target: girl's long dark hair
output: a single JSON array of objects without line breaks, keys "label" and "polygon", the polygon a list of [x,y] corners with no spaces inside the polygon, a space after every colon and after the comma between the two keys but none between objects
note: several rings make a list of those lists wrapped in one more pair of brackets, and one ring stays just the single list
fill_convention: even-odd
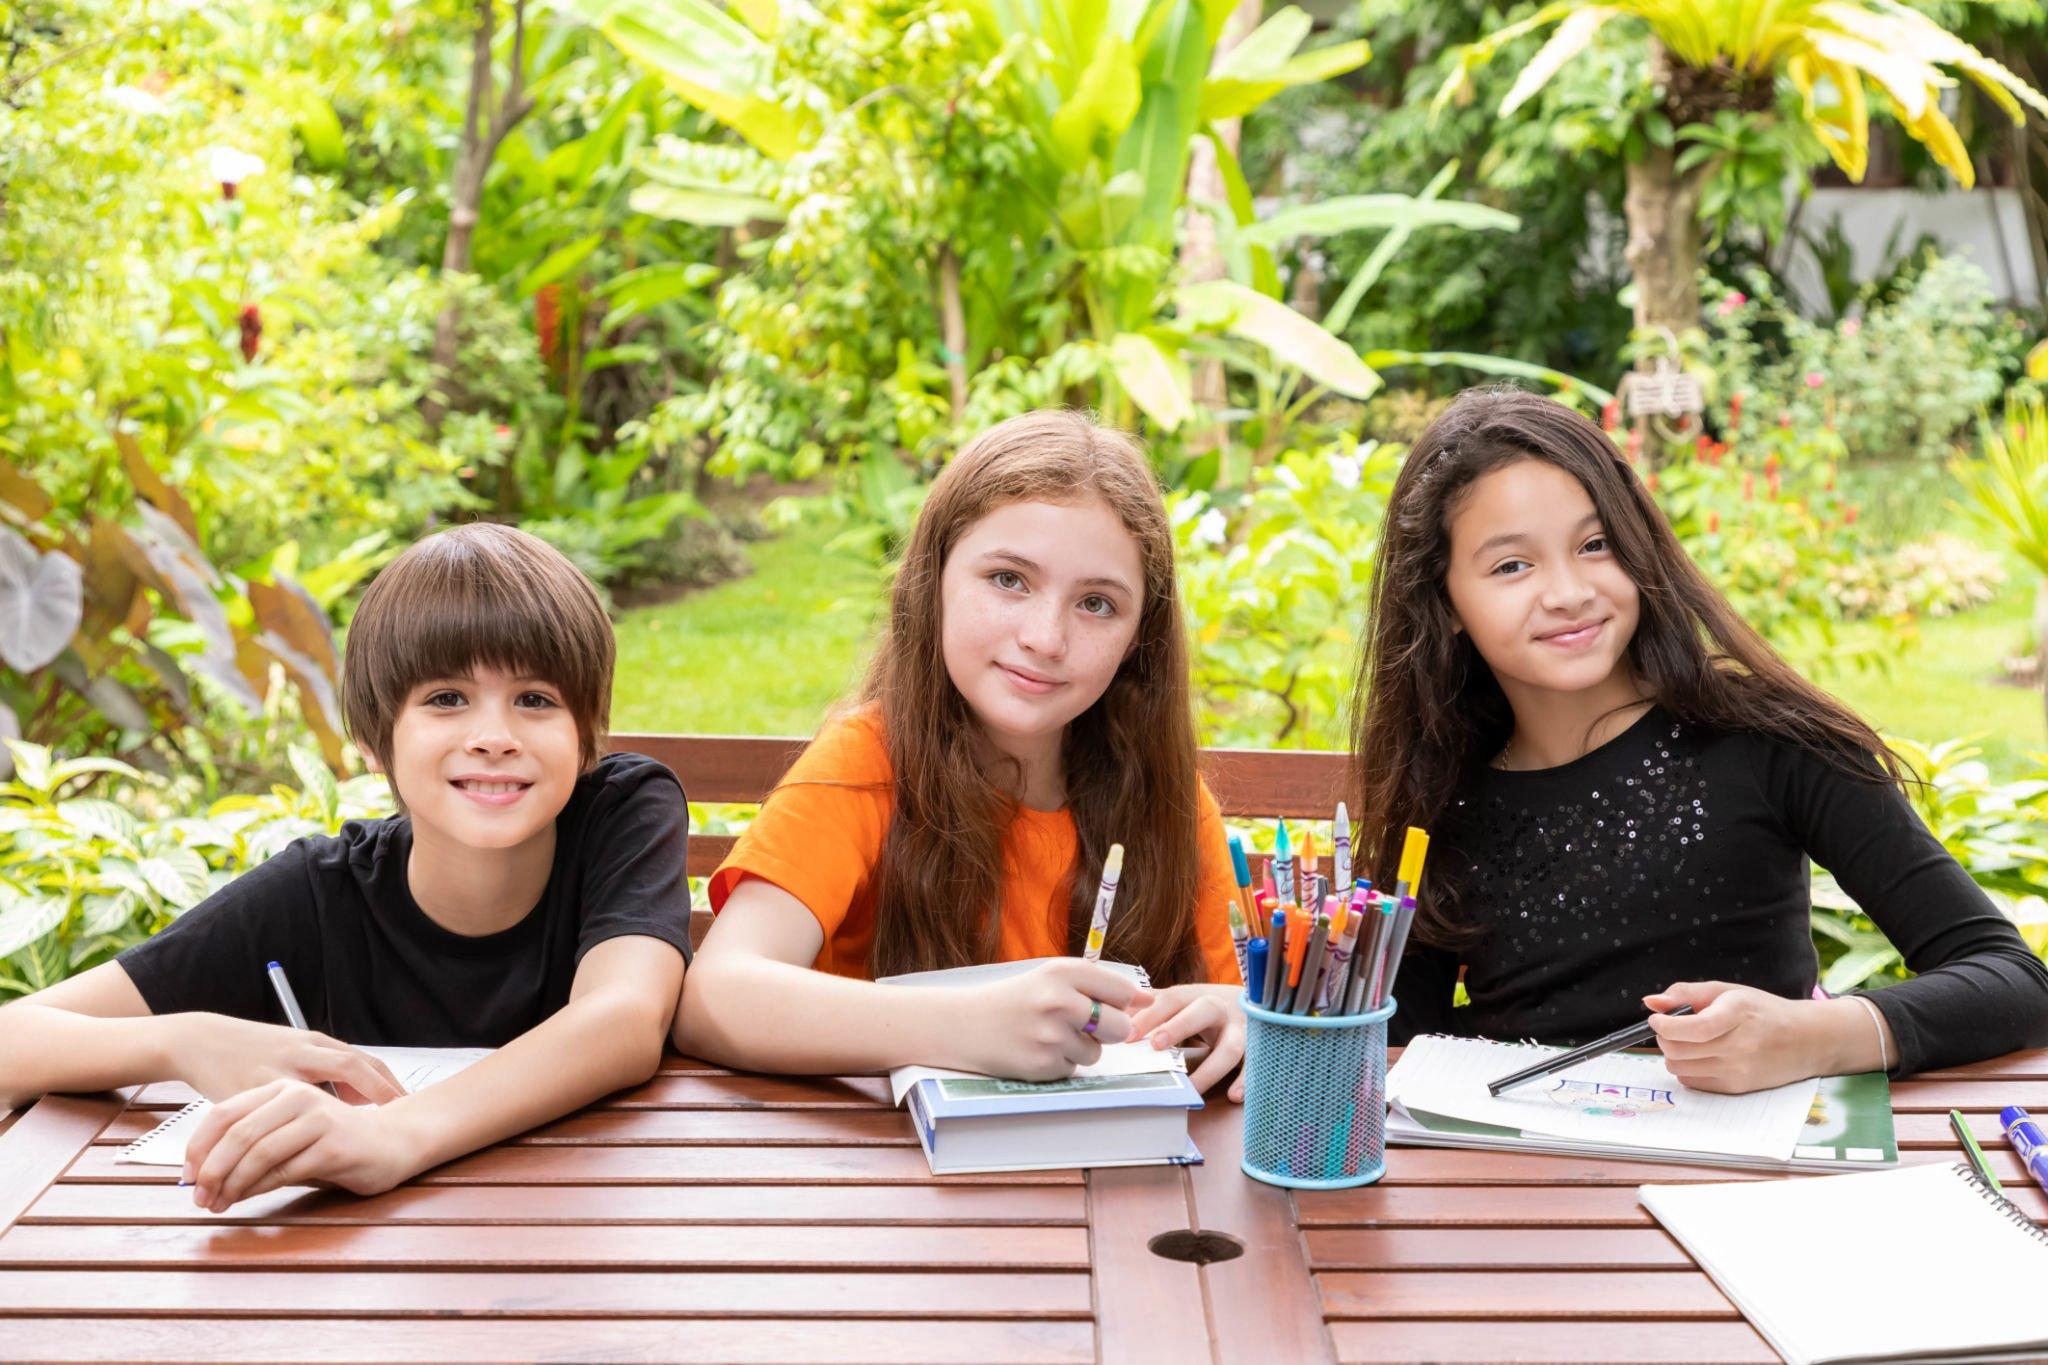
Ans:
[{"label": "girl's long dark hair", "polygon": [[[1449,561],[1449,516],[1462,492],[1487,472],[1527,458],[1547,462],[1569,473],[1587,490],[1617,560],[1639,591],[1641,614],[1625,658],[1645,692],[1680,720],[1715,729],[1758,733],[1820,754],[1859,776],[1900,782],[1904,770],[1877,733],[1845,706],[1799,676],[1736,612],[1690,560],[1632,466],[1600,427],[1558,402],[1512,389],[1477,389],[1464,392],[1418,439],[1397,479],[1383,524],[1372,610],[1363,641],[1353,700],[1353,786],[1361,798],[1363,866],[1392,869],[1407,825],[1429,828],[1441,819],[1464,772],[1501,750],[1513,730],[1513,713],[1494,675],[1456,622],[1444,584]],[[1420,902],[1414,938],[1441,947],[1467,942],[1482,928],[1460,913],[1456,869],[1432,863],[1429,895]]]},{"label": "girl's long dark hair", "polygon": [[1077,412],[1046,410],[1011,418],[974,438],[934,481],[905,549],[892,594],[888,630],[869,669],[860,700],[878,709],[892,772],[893,811],[880,856],[871,969],[877,975],[990,962],[996,950],[1004,866],[1003,837],[1017,810],[1003,763],[992,764],[968,703],[951,681],[943,659],[940,585],[946,560],[968,528],[995,509],[1014,502],[1101,499],[1138,543],[1145,581],[1134,643],[1102,697],[1068,725],[1063,744],[1064,785],[1079,844],[1067,913],[1070,952],[1080,953],[1109,845],[1123,842],[1127,854],[1105,951],[1116,960],[1145,966],[1157,986],[1202,980],[1205,972],[1194,928],[1199,862],[1200,777],[1172,535],[1158,484],[1136,439]]}]

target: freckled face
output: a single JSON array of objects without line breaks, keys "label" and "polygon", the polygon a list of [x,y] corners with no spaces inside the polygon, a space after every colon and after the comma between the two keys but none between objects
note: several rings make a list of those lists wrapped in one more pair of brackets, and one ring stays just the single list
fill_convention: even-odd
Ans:
[{"label": "freckled face", "polygon": [[998,745],[1043,743],[1095,703],[1107,689],[1134,642],[1143,598],[1143,570],[1139,544],[1105,502],[1093,497],[1072,503],[1022,502],[1001,506],[971,525],[952,548],[941,575],[942,650],[949,678]]},{"label": "freckled face", "polygon": [[481,849],[510,849],[548,831],[567,802],[580,768],[581,750],[579,730],[557,687],[540,679],[514,677],[480,666],[466,676],[434,680],[413,688],[395,721],[391,741],[392,761],[389,776],[415,823],[464,846]]},{"label": "freckled face", "polygon": [[1621,667],[1639,619],[1639,592],[1613,553],[1590,495],[1575,477],[1547,461],[1526,458],[1493,470],[1473,481],[1452,504],[1449,512],[1450,560],[1445,582],[1452,609],[1485,662],[1511,691],[1514,685],[1554,692],[1578,692],[1604,683]]}]

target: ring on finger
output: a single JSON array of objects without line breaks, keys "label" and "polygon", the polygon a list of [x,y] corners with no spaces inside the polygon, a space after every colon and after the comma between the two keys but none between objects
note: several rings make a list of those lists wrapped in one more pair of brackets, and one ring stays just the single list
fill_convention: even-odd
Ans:
[{"label": "ring on finger", "polygon": [[1081,1030],[1088,1036],[1095,1037],[1102,1013],[1103,1007],[1102,1001],[1094,1001],[1087,1021]]}]

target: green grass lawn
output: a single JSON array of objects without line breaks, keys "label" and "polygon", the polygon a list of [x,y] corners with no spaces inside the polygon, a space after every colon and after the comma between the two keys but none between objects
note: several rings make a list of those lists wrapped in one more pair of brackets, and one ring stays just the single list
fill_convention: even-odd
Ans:
[{"label": "green grass lawn", "polygon": [[[753,574],[660,605],[630,610],[618,622],[620,654],[613,712],[614,729],[737,734],[810,734],[833,701],[855,686],[879,627],[883,578],[873,563],[823,549],[840,527],[806,523],[777,538],[748,546]],[[1793,650],[1793,662],[1888,733],[1925,741],[1982,733],[1986,756],[2000,773],[2014,772],[2032,751],[2048,750],[2039,693],[1998,682],[2000,659],[2021,648],[2031,607],[2032,579],[2015,559],[2009,582],[1996,602],[1956,618],[1927,619],[1885,672],[1829,671],[1815,649]],[[1876,628],[1858,623],[1844,631],[1845,643],[1875,641]]]},{"label": "green grass lawn", "polygon": [[880,622],[882,576],[872,563],[823,549],[839,528],[806,524],[778,538],[746,547],[754,573],[666,603],[627,611],[617,623],[619,651],[612,716],[614,730],[770,735],[810,735],[832,702],[856,685]]}]

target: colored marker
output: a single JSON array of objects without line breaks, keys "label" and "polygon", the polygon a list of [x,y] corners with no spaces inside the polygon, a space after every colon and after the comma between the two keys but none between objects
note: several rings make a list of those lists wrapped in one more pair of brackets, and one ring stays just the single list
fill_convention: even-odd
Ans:
[{"label": "colored marker", "polygon": [[1325,916],[1319,915],[1315,918],[1313,930],[1307,941],[1298,975],[1299,983],[1291,1004],[1291,1012],[1297,1015],[1306,1015],[1316,996],[1325,960],[1325,949],[1330,931],[1330,920]]},{"label": "colored marker", "polygon": [[1240,985],[1248,984],[1247,946],[1249,938],[1248,928],[1244,916],[1235,901],[1226,903],[1234,949],[1240,972]]},{"label": "colored marker", "polygon": [[1249,924],[1255,928],[1262,928],[1251,889],[1252,881],[1248,860],[1240,837],[1233,832],[1228,839],[1231,854],[1238,901]]},{"label": "colored marker", "polygon": [[1952,1108],[1949,1112],[1949,1123],[1971,1165],[1983,1181],[1994,1191],[2002,1191],[2002,1184],[1992,1170],[1960,1111]]},{"label": "colored marker", "polygon": [[1393,995],[1393,985],[1401,965],[1402,957],[1416,910],[1413,896],[1402,896],[1399,901],[1382,957],[1381,970],[1371,1000],[1370,1009],[1381,1009]]},{"label": "colored marker", "polygon": [[1304,830],[1296,863],[1296,883],[1294,890],[1296,903],[1311,908],[1319,903],[1314,887],[1317,864],[1316,848],[1312,831]]},{"label": "colored marker", "polygon": [[1416,827],[1408,827],[1404,840],[1395,892],[1396,899],[1413,896],[1419,886],[1429,845],[1429,834]]},{"label": "colored marker", "polygon": [[2023,1167],[2044,1191],[2048,1191],[2048,1131],[2022,1107],[2012,1106],[2000,1110],[2000,1120],[2006,1139],[2018,1156]]},{"label": "colored marker", "polygon": [[1345,803],[1340,801],[1336,806],[1333,836],[1334,852],[1333,881],[1337,895],[1348,895],[1351,883],[1352,866],[1350,821]]},{"label": "colored marker", "polygon": [[1295,898],[1294,873],[1292,847],[1284,821],[1276,821],[1275,851],[1270,866],[1276,900],[1287,901]]},{"label": "colored marker", "polygon": [[1268,937],[1269,950],[1260,1001],[1268,1009],[1276,1008],[1282,975],[1282,968],[1286,945],[1286,914],[1276,908],[1271,917],[1271,931]]},{"label": "colored marker", "polygon": [[1113,843],[1105,862],[1084,952],[1084,960],[1099,961],[1114,903],[1125,850],[1120,843]]},{"label": "colored marker", "polygon": [[1367,912],[1367,924],[1353,958],[1352,977],[1342,1014],[1358,1014],[1367,1008],[1367,999],[1378,974],[1397,905],[1391,898],[1380,897],[1377,913]]},{"label": "colored marker", "polygon": [[1247,988],[1254,1004],[1263,1004],[1263,986],[1267,973],[1269,941],[1263,937],[1249,939],[1246,950],[1247,970]]}]

